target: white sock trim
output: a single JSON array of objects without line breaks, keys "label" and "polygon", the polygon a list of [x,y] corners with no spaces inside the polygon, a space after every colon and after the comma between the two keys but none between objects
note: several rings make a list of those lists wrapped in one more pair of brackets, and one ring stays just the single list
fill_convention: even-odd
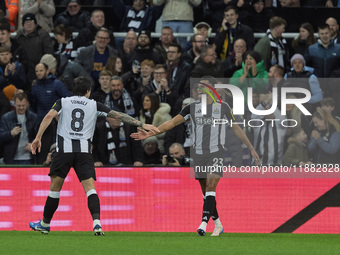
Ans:
[{"label": "white sock trim", "polygon": [[92,189],[90,190],[86,193],[87,197],[88,197],[93,194],[97,194],[95,189]]},{"label": "white sock trim", "polygon": [[215,198],[216,192],[211,191],[207,191],[209,192],[206,192],[206,197],[210,196],[214,196]]},{"label": "white sock trim", "polygon": [[60,198],[60,192],[56,191],[49,191],[49,195],[48,196],[52,198],[56,198],[54,199]]}]

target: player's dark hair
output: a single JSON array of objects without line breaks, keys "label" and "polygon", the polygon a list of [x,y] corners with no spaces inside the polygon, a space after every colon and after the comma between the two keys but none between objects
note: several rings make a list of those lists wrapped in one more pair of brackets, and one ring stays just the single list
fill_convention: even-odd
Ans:
[{"label": "player's dark hair", "polygon": [[87,77],[81,76],[76,78],[75,78],[73,82],[73,95],[78,96],[85,96],[88,91],[91,90],[92,83],[90,79]]}]

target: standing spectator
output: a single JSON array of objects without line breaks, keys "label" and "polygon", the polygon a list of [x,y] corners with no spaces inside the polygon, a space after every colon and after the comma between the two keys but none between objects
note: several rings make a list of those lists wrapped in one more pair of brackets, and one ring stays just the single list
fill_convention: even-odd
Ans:
[{"label": "standing spectator", "polygon": [[120,22],[120,32],[126,32],[132,30],[138,32],[145,30],[154,31],[155,29],[156,22],[162,14],[162,7],[154,6],[151,7],[147,5],[146,0],[133,0],[132,6],[125,6],[122,0],[115,0],[117,1],[112,1],[112,5],[114,14]]},{"label": "standing spectator", "polygon": [[22,0],[21,2],[21,6],[22,14],[30,13],[34,14],[37,20],[37,24],[39,25],[49,33],[53,31],[53,17],[55,14],[55,5],[53,0]]},{"label": "standing spectator", "polygon": [[0,142],[4,147],[4,155],[3,155],[5,164],[29,165],[34,164],[30,146],[36,134],[38,122],[37,121],[37,115],[29,110],[29,104],[27,95],[23,93],[19,93],[14,96],[14,102],[15,110],[14,110],[3,115],[0,122]]},{"label": "standing spectator", "polygon": [[224,70],[224,77],[230,78],[236,71],[242,68],[243,58],[243,54],[247,51],[246,42],[242,39],[237,39],[234,44],[234,50],[227,57],[223,62]]},{"label": "standing spectator", "polygon": [[254,50],[260,53],[261,57],[264,62],[265,69],[268,70],[273,65],[278,64],[282,66],[287,69],[289,65],[289,58],[288,49],[286,41],[282,36],[282,34],[285,30],[287,23],[283,18],[275,16],[276,17],[271,18],[269,24],[269,28],[267,31],[267,35],[261,38],[257,43],[254,48]]},{"label": "standing spectator", "polygon": [[18,14],[19,8],[19,1],[17,0],[4,0],[4,1],[6,5],[6,13],[5,11],[6,16],[5,17],[8,21],[10,25],[11,32],[17,31],[16,30],[16,22]]},{"label": "standing spectator", "polygon": [[152,60],[155,64],[159,64],[164,63],[164,62],[162,58],[158,53],[153,51],[153,47],[151,45],[151,35],[150,31],[144,31],[144,30],[139,33],[138,38],[138,44],[137,46],[130,56],[127,63],[128,69],[128,71],[131,67],[133,62],[137,60],[139,64],[146,59],[148,59]]},{"label": "standing spectator", "polygon": [[331,17],[327,19],[325,23],[329,25],[331,35],[331,39],[336,43],[340,44],[340,39],[339,27],[338,23],[336,19],[332,17]]},{"label": "standing spectator", "polygon": [[[32,110],[37,113],[38,122],[40,123],[45,115],[51,108],[56,101],[60,98],[70,96],[70,92],[69,92],[64,84],[53,75],[49,73],[48,66],[44,63],[39,63],[36,67],[36,71],[37,79],[35,85],[33,85],[31,95],[31,100]],[[51,125],[47,129],[43,137],[44,142],[40,152],[37,156],[37,163],[42,164],[46,158],[49,151],[50,146],[55,142],[56,132],[56,126],[57,124],[55,120],[53,120]]]},{"label": "standing spectator", "polygon": [[123,44],[123,48],[119,50],[118,54],[122,60],[123,68],[123,70],[131,70],[131,66],[129,66],[127,65],[131,63],[128,63],[130,58],[136,47],[138,43],[137,40],[137,35],[135,31],[128,31],[126,35]]},{"label": "standing spectator", "polygon": [[[314,68],[315,75],[319,78],[324,78],[331,77],[332,72],[339,69],[340,63],[340,45],[334,43],[331,39],[330,30],[329,25],[325,24],[320,24],[318,27],[318,35],[320,39],[318,42],[310,46],[306,52],[305,57],[306,65]],[[325,96],[332,95],[328,88],[323,88]]]},{"label": "standing spectator", "polygon": [[316,111],[313,113],[312,120],[316,130],[313,130],[311,134],[311,139],[308,144],[308,148],[309,152],[313,154],[313,163],[321,163],[332,164],[340,162],[340,125],[338,121],[333,118],[330,113],[323,111],[319,106]]},{"label": "standing spectator", "polygon": [[0,88],[1,90],[5,87],[9,85],[13,85],[18,89],[27,90],[27,83],[25,71],[23,65],[18,61],[14,60],[11,51],[9,47],[5,46],[1,46],[0,49]]},{"label": "standing spectator", "polygon": [[269,21],[274,15],[273,11],[272,10],[268,8],[264,8],[264,0],[256,0],[252,1],[252,7],[247,18],[246,19],[245,24],[252,28],[252,30],[256,33],[261,33],[266,32],[266,31],[269,26]]},{"label": "standing spectator", "polygon": [[83,48],[80,52],[75,61],[76,62],[83,66],[86,72],[90,73],[95,83],[93,90],[94,92],[99,86],[98,80],[100,72],[104,69],[108,59],[112,56],[117,56],[117,51],[109,45],[110,37],[110,31],[106,30],[105,28],[101,28],[97,33],[96,38],[96,43],[90,46]]},{"label": "standing spectator", "polygon": [[72,28],[74,32],[78,32],[85,27],[91,26],[90,25],[90,16],[88,12],[84,11],[81,10],[81,4],[79,0],[68,0],[67,2],[67,6],[66,10],[58,15],[57,16],[54,22],[54,26],[56,27],[57,25],[62,24],[66,25]]},{"label": "standing spectator", "polygon": [[[166,103],[162,103],[160,102],[158,97],[154,94],[148,94],[144,96],[143,102],[143,106],[140,112],[140,120],[142,123],[151,124],[157,127],[158,126],[171,119],[170,111],[171,109],[170,105]],[[156,136],[158,141],[158,148],[162,154],[163,152],[164,154],[164,139],[165,133],[163,133]]]},{"label": "standing spectator", "polygon": [[146,165],[159,165],[162,163],[161,160],[161,153],[158,147],[158,141],[157,137],[150,137],[142,141],[143,151],[143,164]]},{"label": "standing spectator", "polygon": [[252,87],[261,93],[264,89],[265,84],[267,83],[268,77],[268,72],[265,70],[263,62],[259,53],[255,51],[248,51],[244,54],[245,58],[243,64],[243,69],[240,69],[235,72],[230,80],[230,83],[235,85],[240,88],[243,92],[245,101],[243,102],[248,102],[247,91],[248,87]]},{"label": "standing spectator", "polygon": [[[81,47],[84,47],[89,46],[95,43],[95,37],[97,33],[100,29],[104,27],[105,23],[105,15],[103,11],[98,9],[94,9],[96,10],[92,11],[90,20],[91,22],[89,26],[87,27],[82,28],[77,37],[74,41],[74,47],[77,49]],[[111,34],[110,32],[110,46],[115,47],[115,39],[112,32]]]},{"label": "standing spectator", "polygon": [[55,39],[56,41],[54,47],[55,54],[64,54],[67,58],[72,60],[76,58],[78,54],[77,51],[74,46],[74,42],[72,38],[72,31],[70,27],[68,27],[63,24],[60,24],[55,27],[54,32]]},{"label": "standing spectator", "polygon": [[34,14],[26,13],[23,17],[22,21],[23,27],[17,34],[17,41],[22,47],[25,50],[28,62],[28,66],[27,77],[29,83],[32,84],[32,81],[36,78],[35,71],[35,67],[39,62],[41,58],[44,54],[53,54],[53,48],[49,34],[37,24],[37,21]]},{"label": "standing spectator", "polygon": [[[172,28],[175,33],[192,33],[193,29],[193,20],[194,22],[193,7],[198,6],[202,0],[184,0],[180,1],[174,0],[153,0],[154,5],[159,6],[165,3],[162,17],[163,21],[162,26],[167,26]],[[178,40],[183,49],[185,48],[186,42],[186,38],[179,38]]]},{"label": "standing spectator", "polygon": [[292,41],[292,50],[293,50],[292,54],[296,54],[297,53],[303,55],[305,55],[306,51],[307,51],[308,47],[316,42],[316,40],[314,36],[314,31],[313,26],[309,23],[302,23],[299,29],[299,34],[297,38]]},{"label": "standing spectator", "polygon": [[253,49],[255,42],[253,32],[251,28],[238,22],[238,12],[237,7],[231,5],[227,6],[224,12],[224,16],[221,27],[218,32],[215,39],[216,51],[220,59],[223,60],[229,55],[233,48],[233,45],[236,40],[241,38],[245,40],[248,51],[249,50]]},{"label": "standing spectator", "polygon": [[0,19],[0,46],[6,46],[10,47],[13,56],[15,60],[17,60],[23,64],[25,68],[25,71],[27,71],[28,63],[28,59],[27,59],[25,51],[22,46],[18,44],[17,40],[13,38],[11,38],[10,27],[9,23],[6,19],[2,19],[1,21]]},{"label": "standing spectator", "polygon": [[160,55],[162,56],[164,62],[165,62],[167,58],[167,54],[169,47],[170,44],[174,42],[174,40],[173,31],[171,27],[163,27],[161,33],[160,42],[155,45],[154,50],[156,52]]}]

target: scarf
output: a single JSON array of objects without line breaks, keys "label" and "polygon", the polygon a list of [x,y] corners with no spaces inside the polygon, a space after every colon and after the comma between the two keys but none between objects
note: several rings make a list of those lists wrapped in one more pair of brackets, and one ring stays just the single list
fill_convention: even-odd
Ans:
[{"label": "scarf", "polygon": [[270,40],[270,47],[271,45],[270,52],[270,64],[268,68],[273,65],[278,64],[284,67],[289,66],[288,63],[287,44],[286,40],[284,38],[274,39],[268,28],[267,32],[267,35]]}]

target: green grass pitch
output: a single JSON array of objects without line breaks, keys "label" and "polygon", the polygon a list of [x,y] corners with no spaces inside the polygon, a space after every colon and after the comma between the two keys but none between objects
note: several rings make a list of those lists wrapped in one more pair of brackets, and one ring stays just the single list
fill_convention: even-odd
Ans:
[{"label": "green grass pitch", "polygon": [[210,233],[203,237],[198,236],[194,233],[134,232],[105,232],[106,236],[94,236],[92,232],[64,232],[52,231],[47,235],[32,231],[0,231],[0,254],[23,254],[72,255],[77,254],[81,255],[108,254],[141,254],[150,255],[169,254],[173,255],[182,254],[241,254],[262,254],[340,254],[340,235],[324,234],[259,234],[237,233],[225,233],[218,237],[210,237]]}]

